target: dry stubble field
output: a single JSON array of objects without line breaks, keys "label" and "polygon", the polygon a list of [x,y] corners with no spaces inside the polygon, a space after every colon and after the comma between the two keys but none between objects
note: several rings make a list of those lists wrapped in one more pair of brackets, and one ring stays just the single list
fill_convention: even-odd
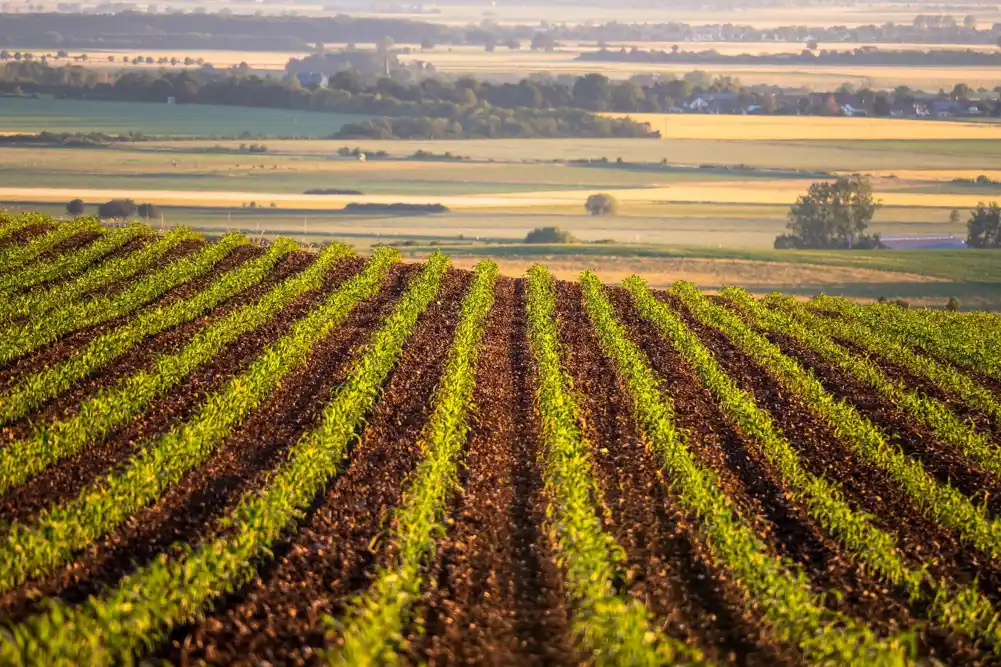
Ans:
[{"label": "dry stubble field", "polygon": [[501,278],[490,261],[459,271],[441,255],[407,265],[389,248],[364,259],[336,243],[314,255],[285,240],[261,248],[234,234],[211,244],[181,229],[161,237],[138,225],[107,229],[86,218],[67,224],[31,215],[0,220],[0,619],[0,660],[5,664],[111,664],[135,657],[191,663],[358,664],[396,659],[415,664],[804,664],[993,664],[1001,642],[995,608],[1001,601],[1001,538],[996,497],[1001,486],[1001,354],[997,316],[860,305],[832,297],[801,304],[777,296],[758,301],[737,288],[709,298],[686,282],[651,291],[640,278],[604,287],[591,273],[567,283],[536,266],[520,279]]}]

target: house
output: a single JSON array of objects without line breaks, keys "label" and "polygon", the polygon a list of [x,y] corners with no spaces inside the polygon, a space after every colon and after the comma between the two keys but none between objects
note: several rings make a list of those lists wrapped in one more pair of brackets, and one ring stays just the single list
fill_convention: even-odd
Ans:
[{"label": "house", "polygon": [[967,245],[965,239],[955,235],[924,235],[895,236],[881,236],[880,241],[886,248],[897,250],[943,250],[966,249]]},{"label": "house", "polygon": [[296,76],[300,84],[304,87],[308,87],[315,86],[323,88],[327,87],[329,82],[329,77],[325,74],[314,72],[297,72]]}]

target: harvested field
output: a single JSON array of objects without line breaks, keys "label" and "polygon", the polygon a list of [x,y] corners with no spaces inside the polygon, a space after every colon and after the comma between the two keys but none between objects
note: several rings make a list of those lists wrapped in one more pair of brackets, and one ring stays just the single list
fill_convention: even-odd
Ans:
[{"label": "harvested field", "polygon": [[[502,277],[491,261],[460,270],[439,254],[409,265],[388,247],[365,259],[336,243],[311,254],[284,240],[263,247],[235,235],[216,242],[181,237],[153,267],[118,268],[159,242],[156,234],[82,266],[81,275],[40,285],[49,300],[0,326],[0,514],[0,664],[249,664],[606,665],[997,664],[1001,633],[995,622],[1001,600],[1001,458],[994,416],[1000,413],[1001,346],[991,317],[858,304],[829,296],[803,302],[728,289],[710,298],[685,281],[656,292],[635,276],[614,287],[587,272],[571,283],[534,266],[521,278]],[[105,233],[78,222],[0,220],[19,229],[0,250],[0,277],[86,252]],[[8,289],[0,303],[23,303],[35,293]]]}]

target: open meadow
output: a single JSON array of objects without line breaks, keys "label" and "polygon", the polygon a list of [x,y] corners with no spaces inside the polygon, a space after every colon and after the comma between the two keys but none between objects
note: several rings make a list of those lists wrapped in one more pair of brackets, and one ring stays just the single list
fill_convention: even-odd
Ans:
[{"label": "open meadow", "polygon": [[[1001,507],[1001,322],[995,314],[924,310],[824,296],[805,301],[775,294],[761,299],[736,286],[710,295],[693,283],[625,276],[633,268],[594,251],[588,260],[601,270],[570,275],[557,255],[508,278],[490,258],[467,264],[437,252],[407,263],[393,247],[363,255],[338,242],[306,250],[286,237],[262,244],[236,232],[211,240],[183,227],[160,234],[140,223],[107,227],[86,216],[69,222],[28,214],[0,216],[0,659],[3,665],[226,664],[241,660],[274,664],[519,664],[873,665],[990,665],[1001,642],[1001,539],[995,527]],[[956,278],[1001,281],[997,252],[921,253],[902,251],[883,261],[873,253],[791,253],[841,265],[846,281],[879,261],[925,271],[930,286]],[[754,280],[758,258],[720,255],[714,267],[693,255],[673,257],[678,270]],[[773,269],[790,280],[815,281],[820,265]]]}]

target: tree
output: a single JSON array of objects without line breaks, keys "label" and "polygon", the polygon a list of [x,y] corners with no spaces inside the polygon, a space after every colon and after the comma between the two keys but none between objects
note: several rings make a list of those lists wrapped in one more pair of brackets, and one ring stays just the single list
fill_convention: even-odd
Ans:
[{"label": "tree", "polygon": [[954,100],[967,100],[972,90],[966,83],[957,83],[952,90],[951,97]]},{"label": "tree", "polygon": [[585,207],[588,213],[595,216],[616,214],[618,210],[618,202],[616,198],[611,195],[603,193],[590,195],[586,202]]},{"label": "tree", "polygon": [[946,310],[956,312],[961,310],[961,303],[959,299],[955,296],[951,296],[948,300],[945,308]]},{"label": "tree", "polygon": [[150,203],[143,203],[138,206],[136,212],[138,217],[146,219],[155,219],[160,217],[160,211],[156,206]]},{"label": "tree", "polygon": [[421,42],[420,46],[422,51],[426,51],[433,50],[436,46],[434,41],[430,38],[426,36]]},{"label": "tree", "polygon": [[392,38],[387,36],[378,40],[375,45],[377,53],[385,54],[390,52],[395,45],[395,40]]},{"label": "tree", "polygon": [[556,227],[535,228],[526,235],[525,242],[535,244],[557,244],[576,243],[577,239],[569,232]]},{"label": "tree", "polygon": [[868,248],[880,246],[878,236],[869,236],[865,233],[872,219],[881,205],[873,196],[871,183],[868,177],[856,174],[849,176],[840,176],[833,182],[826,181],[812,184],[806,195],[800,196],[788,213],[790,234],[776,238],[776,247],[822,248]]},{"label": "tree", "polygon": [[102,219],[117,219],[126,218],[132,215],[135,210],[135,205],[132,199],[121,199],[117,200],[112,200],[98,206],[98,216]]},{"label": "tree", "polygon": [[69,214],[75,217],[82,215],[85,211],[85,203],[80,199],[75,199],[66,204],[66,209]]},{"label": "tree", "polygon": [[977,18],[973,15],[967,15],[964,19],[964,28],[968,30],[977,30]]},{"label": "tree", "polygon": [[812,52],[818,50],[819,46],[818,41],[814,39],[812,39],[807,42],[807,49]]},{"label": "tree", "polygon": [[961,219],[961,215],[958,209],[953,209],[950,213],[949,217],[949,221],[950,225],[958,225]]},{"label": "tree", "polygon": [[544,33],[538,32],[533,37],[530,47],[532,51],[541,50],[551,53],[555,48],[555,39],[553,35],[549,33]]},{"label": "tree", "polygon": [[995,201],[987,205],[981,203],[972,211],[972,215],[967,224],[968,230],[967,246],[974,248],[996,248],[1001,247],[1001,209]]}]

